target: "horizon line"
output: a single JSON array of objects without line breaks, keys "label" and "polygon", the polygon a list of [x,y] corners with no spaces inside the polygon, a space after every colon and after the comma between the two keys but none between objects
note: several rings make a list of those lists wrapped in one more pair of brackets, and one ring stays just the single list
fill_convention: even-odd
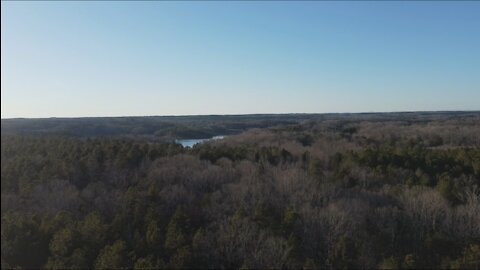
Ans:
[{"label": "horizon line", "polygon": [[277,115],[317,115],[340,114],[377,114],[400,113],[437,113],[470,112],[480,112],[480,108],[479,110],[416,110],[388,111],[373,111],[351,112],[327,112],[319,113],[294,112],[276,113],[250,113],[238,114],[234,113],[230,114],[182,114],[148,115],[133,115],[101,116],[61,116],[39,117],[11,117],[1,118],[1,120],[33,119],[71,119],[94,118],[129,118],[152,117],[184,117],[207,116],[234,116]]}]

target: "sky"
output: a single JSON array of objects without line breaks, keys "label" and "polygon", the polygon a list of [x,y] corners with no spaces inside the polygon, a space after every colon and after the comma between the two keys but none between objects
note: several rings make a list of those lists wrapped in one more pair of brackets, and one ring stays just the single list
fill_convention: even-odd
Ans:
[{"label": "sky", "polygon": [[417,1],[297,2],[280,1],[194,2],[63,1],[39,2],[9,2],[1,1],[1,117],[68,117],[276,113],[315,113],[455,110],[480,110],[480,2]]}]

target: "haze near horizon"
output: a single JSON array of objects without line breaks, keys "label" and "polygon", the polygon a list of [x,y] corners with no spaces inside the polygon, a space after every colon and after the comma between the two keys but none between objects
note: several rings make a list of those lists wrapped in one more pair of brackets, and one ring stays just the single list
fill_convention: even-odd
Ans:
[{"label": "haze near horizon", "polygon": [[1,2],[1,117],[66,117],[225,114],[362,112],[383,111],[478,110],[480,97],[480,2],[250,2]]}]

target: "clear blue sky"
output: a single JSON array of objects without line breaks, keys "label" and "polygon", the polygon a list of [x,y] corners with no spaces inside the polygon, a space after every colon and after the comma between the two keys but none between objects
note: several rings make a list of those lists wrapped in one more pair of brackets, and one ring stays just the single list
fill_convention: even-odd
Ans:
[{"label": "clear blue sky", "polygon": [[1,118],[20,117],[51,117],[202,114],[364,112],[379,111],[452,110],[480,110],[480,2],[241,2],[1,2]]}]

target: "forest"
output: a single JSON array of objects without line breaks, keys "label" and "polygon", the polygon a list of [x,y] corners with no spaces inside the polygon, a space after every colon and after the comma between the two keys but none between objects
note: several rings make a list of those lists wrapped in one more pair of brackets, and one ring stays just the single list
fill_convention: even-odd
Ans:
[{"label": "forest", "polygon": [[[116,269],[123,268],[146,269],[337,269],[360,268],[403,269],[480,269],[480,112],[420,112],[420,113],[211,116],[57,119],[2,119],[1,152],[1,267],[27,269]],[[229,135],[221,140],[209,141],[186,149],[172,140],[179,138],[207,138],[213,135]]]}]

